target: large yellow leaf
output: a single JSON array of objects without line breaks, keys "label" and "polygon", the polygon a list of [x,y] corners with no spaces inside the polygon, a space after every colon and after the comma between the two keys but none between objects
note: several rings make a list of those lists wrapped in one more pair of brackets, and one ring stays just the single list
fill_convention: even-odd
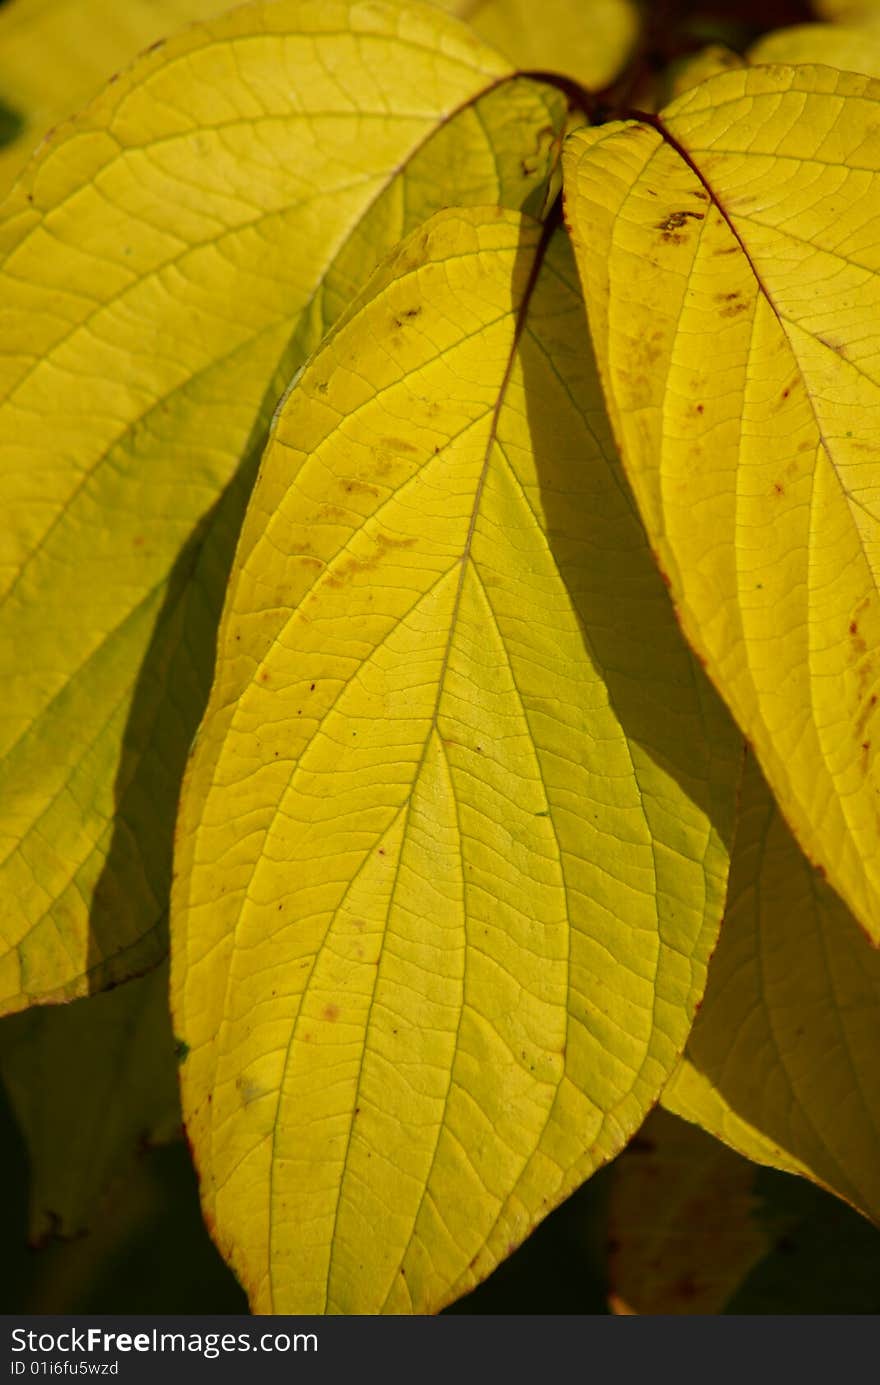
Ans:
[{"label": "large yellow leaf", "polygon": [[96,93],[103,83],[140,51],[192,21],[211,17],[230,7],[229,0],[7,0],[0,8],[0,104],[15,135],[0,147],[0,194],[1,198],[40,138],[57,122],[69,116]]},{"label": "large yellow leaf", "polygon": [[127,1174],[134,1154],[143,1143],[165,1141],[180,1132],[180,1117],[174,1048],[168,1012],[167,965],[110,992],[65,1006],[42,1007],[0,1022],[0,1071],[24,1135],[30,1159],[30,1232],[36,1241],[53,1232],[70,1235],[82,1231],[94,1215],[96,1204],[111,1181]]},{"label": "large yellow leaf", "polygon": [[658,128],[622,123],[572,135],[566,162],[567,199],[600,367],[615,430],[652,544],[670,582],[684,629],[753,745],[782,809],[810,858],[822,865],[874,941],[880,940],[880,663],[880,532],[876,514],[880,496],[880,181],[880,82],[822,67],[760,67],[718,75],[684,95],[661,115]]},{"label": "large yellow leaf", "polygon": [[146,58],[38,155],[8,201],[0,233],[0,331],[5,349],[0,366],[0,679],[0,891],[0,1010],[83,992],[143,969],[164,952],[173,818],[183,764],[209,685],[217,618],[240,519],[274,404],[289,378],[398,237],[448,200],[542,205],[567,113],[561,93],[527,80],[507,80],[505,65],[455,21],[406,0],[279,0],[235,11],[210,27],[193,29]]},{"label": "large yellow leaf", "polygon": [[759,1202],[755,1192],[755,1167],[683,1121],[656,1110],[614,1164],[608,1213],[609,1284],[613,1311],[623,1314],[711,1314],[721,1312],[756,1264],[772,1249],[773,1238],[758,1214]]},{"label": "large yellow leaf", "polygon": [[466,20],[482,37],[506,54],[517,67],[523,70],[554,71],[573,78],[594,90],[608,85],[628,61],[638,36],[640,24],[638,6],[631,0],[543,0],[539,5],[532,0],[433,0],[439,7]]},{"label": "large yellow leaf", "polygon": [[880,954],[870,948],[840,898],[813,872],[782,820],[752,757],[746,766],[724,926],[710,969],[707,991],[688,1044],[685,1061],[663,1095],[667,1108],[701,1125],[751,1159],[811,1177],[880,1222]]},{"label": "large yellow leaf", "polygon": [[243,529],[219,640],[217,678],[183,789],[172,918],[172,989],[175,1029],[191,1049],[182,1070],[185,1116],[201,1179],[205,1215],[259,1312],[431,1311],[473,1286],[638,1126],[684,1041],[715,935],[738,753],[735,733],[682,643],[612,452],[567,239],[521,217],[490,209],[441,213],[401,245],[308,366],[278,416]]}]

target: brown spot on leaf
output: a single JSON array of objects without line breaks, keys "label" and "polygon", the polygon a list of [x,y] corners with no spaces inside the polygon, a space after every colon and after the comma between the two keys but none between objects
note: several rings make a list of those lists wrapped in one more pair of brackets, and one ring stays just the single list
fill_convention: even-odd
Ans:
[{"label": "brown spot on leaf", "polygon": [[719,296],[725,304],[719,309],[719,315],[723,317],[730,318],[748,310],[749,304],[738,291],[736,291]]},{"label": "brown spot on leaf", "polygon": [[388,437],[380,440],[381,446],[393,452],[397,452],[418,453],[420,449],[418,447],[404,439],[392,437]]},{"label": "brown spot on leaf", "polygon": [[342,488],[346,494],[366,494],[376,498],[380,497],[378,488],[357,478],[347,478],[339,482]]},{"label": "brown spot on leaf", "polygon": [[676,233],[686,226],[688,219],[703,220],[705,214],[687,210],[671,212],[662,222],[656,224],[656,228],[661,231],[663,241],[667,243],[680,244],[687,238]]},{"label": "brown spot on leaf", "polygon": [[338,1018],[340,1013],[339,1006],[329,1002],[323,1009],[322,1014],[323,1018],[329,1022],[335,1022]]},{"label": "brown spot on leaf", "polygon": [[397,536],[380,531],[372,535],[375,547],[373,553],[363,556],[349,557],[335,565],[328,573],[326,580],[328,586],[339,588],[355,576],[370,572],[378,566],[390,551],[413,547],[417,539],[413,536]]}]

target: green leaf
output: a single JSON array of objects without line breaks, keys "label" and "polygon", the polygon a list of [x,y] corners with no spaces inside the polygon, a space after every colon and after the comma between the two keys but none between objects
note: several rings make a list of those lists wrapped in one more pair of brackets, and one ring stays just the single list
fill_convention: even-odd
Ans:
[{"label": "green leaf", "polygon": [[685,1041],[718,925],[740,742],[682,642],[613,454],[567,239],[515,214],[491,208],[442,212],[402,243],[309,363],[279,412],[245,522],[219,637],[217,677],[182,794],[172,920],[172,991],[176,1030],[191,1048],[182,1072],[185,1118],[201,1178],[205,1216],[259,1312],[431,1312],[472,1287],[641,1124]]},{"label": "green leaf", "polygon": [[744,778],[724,926],[710,967],[707,991],[688,1044],[685,1060],[662,1096],[666,1108],[697,1123],[752,1160],[808,1176],[880,1221],[880,956],[869,947],[848,909],[808,864],[785,825],[753,759],[749,758]]},{"label": "green leaf", "polygon": [[168,974],[166,965],[113,991],[65,1006],[45,1007],[4,1019],[0,1025],[0,1070],[30,1154],[30,1235],[37,1242],[54,1232],[68,1237],[82,1231],[93,1219],[99,1199],[110,1183],[128,1172],[133,1154],[146,1142],[159,1143],[174,1137],[180,1130],[177,1072],[168,1011]]},{"label": "green leaf", "polygon": [[683,629],[751,742],[783,812],[808,856],[821,865],[874,942],[880,941],[880,761],[876,714],[880,701],[880,523],[880,242],[875,229],[880,212],[880,82],[822,67],[754,67],[713,77],[672,103],[653,126],[617,123],[571,136],[565,166],[567,200],[602,378],[615,431],[652,545],[671,585]]},{"label": "green leaf", "polygon": [[624,1314],[713,1314],[721,1311],[752,1270],[772,1248],[771,1232],[758,1215],[754,1166],[689,1125],[658,1110],[653,1113],[613,1166],[608,1215],[609,1279],[613,1311]]},{"label": "green leaf", "polygon": [[0,138],[0,197],[4,196],[40,138],[54,125],[67,118],[100,90],[101,86],[136,54],[192,21],[209,18],[230,7],[226,0],[93,0],[10,0],[0,7],[0,94],[13,120],[7,139]]},{"label": "green leaf", "polygon": [[568,111],[559,91],[512,77],[503,61],[434,9],[391,0],[279,0],[236,10],[211,26],[193,29],[146,57],[38,155],[9,199],[0,229],[3,357],[0,363],[0,497],[5,519],[0,546],[0,844],[2,851],[0,1010],[84,993],[145,969],[165,953],[172,820],[185,758],[209,687],[217,620],[237,532],[272,410],[287,382],[389,247],[448,200],[542,206]]},{"label": "green leaf", "polygon": [[517,67],[524,70],[555,71],[575,79],[589,89],[597,90],[609,84],[626,64],[638,39],[640,24],[639,9],[631,0],[545,0],[539,6],[532,0],[433,0],[438,7],[467,21],[477,33],[508,56]]}]

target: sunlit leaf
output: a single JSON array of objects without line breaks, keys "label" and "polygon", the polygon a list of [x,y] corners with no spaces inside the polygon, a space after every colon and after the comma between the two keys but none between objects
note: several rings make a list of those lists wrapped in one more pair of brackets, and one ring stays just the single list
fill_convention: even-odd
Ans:
[{"label": "sunlit leaf", "polygon": [[125,1175],[139,1146],[169,1139],[180,1131],[180,1118],[174,1046],[168,1012],[168,974],[165,966],[108,993],[64,1006],[42,1007],[0,1022],[0,1071],[26,1140],[30,1161],[30,1233],[37,1242],[51,1232],[69,1236],[82,1230],[95,1215],[99,1199],[113,1180]]},{"label": "sunlit leaf", "polygon": [[571,136],[566,166],[567,200],[602,377],[614,427],[652,544],[671,585],[683,627],[754,747],[781,807],[810,858],[821,864],[872,938],[880,941],[880,598],[878,594],[880,470],[880,82],[828,68],[773,66],[724,73],[691,90],[660,115],[659,127],[621,122]]},{"label": "sunlit leaf", "polygon": [[441,213],[402,244],[308,366],[278,416],[243,530],[220,634],[217,678],[184,785],[172,920],[172,988],[176,1030],[191,1050],[182,1070],[185,1116],[202,1180],[205,1215],[259,1312],[417,1312],[433,1310],[472,1287],[640,1124],[684,1040],[716,932],[738,755],[737,737],[681,640],[612,452],[568,243],[558,231],[547,253],[539,224],[493,209]]},{"label": "sunlit leaf", "polygon": [[846,907],[808,864],[782,820],[753,760],[746,767],[724,927],[710,969],[708,988],[682,1066],[662,1098],[667,1108],[701,1125],[751,1159],[811,1177],[880,1222],[880,953],[870,948]]},{"label": "sunlit leaf", "polygon": [[40,139],[59,121],[70,116],[97,93],[105,81],[147,47],[193,21],[212,17],[230,7],[229,0],[9,0],[0,6],[0,99],[12,118],[0,147],[0,194],[1,198]]},{"label": "sunlit leaf", "polygon": [[755,1265],[771,1250],[773,1242],[768,1228],[758,1215],[754,1166],[683,1121],[656,1110],[614,1165],[608,1215],[609,1277],[614,1312],[644,1314],[713,1314],[721,1311]]},{"label": "sunlit leaf", "polygon": [[568,111],[559,92],[527,80],[506,80],[507,66],[455,21],[404,0],[281,0],[245,8],[175,39],[126,74],[32,163],[9,200],[0,230],[0,507],[0,686],[0,899],[0,1010],[85,992],[144,969],[165,952],[172,823],[183,764],[209,686],[218,613],[241,516],[274,405],[292,374],[398,237],[448,201],[542,207]]},{"label": "sunlit leaf", "polygon": [[441,8],[467,21],[475,31],[505,54],[522,70],[555,71],[578,80],[588,88],[599,89],[612,81],[627,61],[638,37],[640,22],[638,6],[630,0],[544,0],[539,4],[531,0],[432,0]]}]

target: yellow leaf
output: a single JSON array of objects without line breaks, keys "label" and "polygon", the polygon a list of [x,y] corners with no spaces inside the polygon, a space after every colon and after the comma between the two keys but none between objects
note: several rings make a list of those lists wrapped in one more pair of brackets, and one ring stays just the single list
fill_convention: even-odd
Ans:
[{"label": "yellow leaf", "polygon": [[781,818],[752,757],[746,765],[724,926],[710,969],[707,992],[689,1041],[684,1063],[663,1095],[664,1106],[721,1138],[750,1159],[813,1178],[875,1220],[880,1219],[880,955],[868,945],[839,897],[811,869]]},{"label": "yellow leaf", "polygon": [[598,90],[611,82],[626,64],[638,38],[640,23],[638,7],[632,0],[543,0],[539,5],[532,0],[433,0],[439,7],[465,20],[485,39],[507,55],[518,68],[526,70],[554,71],[576,79],[589,89]]},{"label": "yellow leaf", "polygon": [[748,61],[753,64],[823,64],[847,71],[880,78],[880,9],[873,18],[842,24],[808,24],[782,29],[765,35],[749,50]]},{"label": "yellow leaf", "polygon": [[211,17],[230,6],[227,0],[104,0],[9,0],[0,7],[0,94],[14,137],[0,147],[0,199],[42,136],[54,125],[66,118],[97,93],[105,81],[142,50],[190,22]]},{"label": "yellow leaf", "polygon": [[209,686],[218,614],[240,519],[279,392],[388,248],[447,200],[542,206],[567,114],[562,94],[534,81],[506,79],[507,66],[452,19],[402,0],[281,0],[236,10],[209,27],[193,29],[146,57],[39,153],[8,200],[0,232],[0,505],[4,520],[0,543],[0,890],[0,1010],[85,993],[150,966],[165,950],[172,824],[184,762]]},{"label": "yellow leaf", "polygon": [[713,44],[674,63],[667,71],[668,100],[679,97],[700,83],[721,72],[744,66],[744,59],[737,53],[720,44]]},{"label": "yellow leaf", "polygon": [[127,1174],[133,1155],[144,1142],[161,1143],[180,1133],[180,1117],[174,1049],[168,1011],[168,971],[166,965],[109,993],[65,1006],[42,1007],[0,1022],[0,1072],[27,1144],[30,1161],[30,1235],[37,1242],[53,1232],[68,1236],[81,1232],[94,1216],[97,1202],[112,1181]]},{"label": "yellow leaf", "polygon": [[658,127],[619,123],[571,136],[566,161],[567,202],[611,419],[651,542],[671,585],[684,630],[749,738],[785,815],[810,858],[821,864],[874,941],[880,940],[880,663],[880,526],[880,239],[875,232],[880,209],[880,82],[822,67],[758,67],[717,75],[686,94],[659,116]]},{"label": "yellow leaf", "polygon": [[750,1272],[770,1251],[774,1240],[757,1213],[759,1205],[754,1189],[756,1171],[754,1166],[685,1123],[657,1109],[614,1164],[608,1213],[609,1279],[613,1312],[633,1314],[713,1314],[721,1312]]},{"label": "yellow leaf", "polygon": [[681,640],[612,452],[567,239],[527,219],[495,209],[441,212],[401,245],[303,372],[278,415],[243,529],[219,638],[217,678],[182,792],[172,918],[172,994],[176,1028],[191,1050],[182,1071],[185,1117],[200,1174],[205,1215],[259,1312],[431,1312],[472,1287],[638,1127],[684,1042],[717,927],[739,741]]},{"label": "yellow leaf", "polygon": [[813,9],[823,18],[834,21],[841,21],[845,23],[858,22],[864,19],[869,19],[880,14],[880,0],[813,0]]}]

